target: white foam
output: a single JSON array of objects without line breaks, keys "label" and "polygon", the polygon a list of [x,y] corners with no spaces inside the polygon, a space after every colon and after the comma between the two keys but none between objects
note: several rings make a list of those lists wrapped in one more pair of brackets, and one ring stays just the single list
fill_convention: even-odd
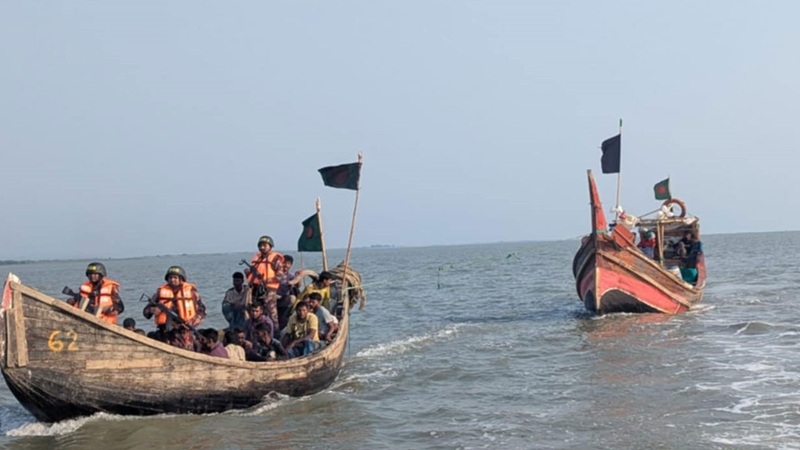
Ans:
[{"label": "white foam", "polygon": [[700,313],[712,310],[716,308],[716,306],[714,305],[702,304],[696,304],[691,306],[688,312],[693,313]]},{"label": "white foam", "polygon": [[[246,416],[257,416],[269,411],[271,411],[286,403],[290,400],[289,396],[273,392],[271,392],[262,398],[262,402],[255,406],[246,410],[235,410],[227,412],[230,414]],[[302,398],[295,398],[295,400],[302,400]]]},{"label": "white foam", "polygon": [[5,432],[7,436],[59,436],[73,433],[88,423],[100,421],[119,421],[140,419],[143,417],[137,416],[123,416],[104,413],[98,413],[88,417],[84,417],[66,420],[50,424],[38,422],[28,423]]},{"label": "white foam", "polygon": [[435,341],[449,338],[457,333],[459,325],[453,325],[453,326],[440,330],[434,333],[418,336],[413,336],[408,338],[377,345],[365,349],[360,351],[355,355],[358,357],[367,357],[396,355],[405,353],[408,351],[417,349],[424,344],[431,341]]}]

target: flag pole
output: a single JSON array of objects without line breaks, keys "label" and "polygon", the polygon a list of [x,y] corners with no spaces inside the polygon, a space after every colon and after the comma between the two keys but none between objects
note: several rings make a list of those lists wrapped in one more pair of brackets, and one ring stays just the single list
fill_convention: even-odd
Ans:
[{"label": "flag pole", "polygon": [[616,195],[615,218],[615,224],[619,217],[620,202],[621,180],[621,137],[622,135],[623,121],[621,117],[619,120],[620,150],[620,169],[617,173],[617,184]]},{"label": "flag pole", "polygon": [[322,259],[322,263],[323,271],[328,271],[328,266],[326,250],[321,215],[321,202],[319,197],[318,197],[315,204],[319,227],[321,245]]},{"label": "flag pole", "polygon": [[[347,294],[347,277],[350,258],[355,225],[357,214],[357,209],[360,190],[360,174],[363,161],[363,157],[361,152],[359,152],[358,157],[359,180],[356,191],[355,198],[354,209],[351,224],[349,238],[345,258],[342,279],[342,299],[345,300],[345,294]],[[343,306],[344,314],[349,314],[349,306],[350,300],[348,295],[346,300]]]}]

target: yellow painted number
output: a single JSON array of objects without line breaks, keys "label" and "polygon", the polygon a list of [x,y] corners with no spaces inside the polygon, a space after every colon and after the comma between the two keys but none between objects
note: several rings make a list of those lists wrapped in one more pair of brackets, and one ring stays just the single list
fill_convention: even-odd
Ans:
[{"label": "yellow painted number", "polygon": [[57,330],[51,332],[48,341],[48,346],[50,350],[57,353],[63,351],[65,347],[64,340],[69,341],[66,347],[66,351],[74,351],[78,350],[76,343],[78,336],[74,330],[69,330],[65,332]]}]

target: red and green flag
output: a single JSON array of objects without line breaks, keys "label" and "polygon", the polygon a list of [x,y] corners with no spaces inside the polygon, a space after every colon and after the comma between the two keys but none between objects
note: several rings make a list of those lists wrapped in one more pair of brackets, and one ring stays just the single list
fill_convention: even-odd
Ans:
[{"label": "red and green flag", "polygon": [[331,187],[354,190],[359,190],[360,169],[361,163],[351,163],[334,166],[330,166],[319,169],[324,184]]},{"label": "red and green flag", "polygon": [[319,214],[316,213],[302,222],[303,227],[303,231],[298,240],[298,252],[322,252],[322,240],[320,226]]},{"label": "red and green flag", "polygon": [[654,192],[656,200],[667,200],[672,198],[669,187],[669,177],[659,182],[654,185]]}]

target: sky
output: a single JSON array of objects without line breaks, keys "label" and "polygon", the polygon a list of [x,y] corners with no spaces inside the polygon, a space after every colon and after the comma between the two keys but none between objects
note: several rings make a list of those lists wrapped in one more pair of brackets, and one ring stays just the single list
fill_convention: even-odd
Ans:
[{"label": "sky", "polygon": [[673,195],[687,202],[688,212],[701,218],[704,233],[756,232],[800,229],[794,185],[798,163],[800,100],[799,3],[788,1],[439,1],[337,1],[4,2],[0,8],[0,259],[99,258],[254,250],[259,235],[272,235],[278,250],[291,252],[319,196],[327,247],[346,247],[356,192],[325,187],[316,169],[364,158],[353,245],[426,246],[508,241],[572,239],[590,230],[586,169],[593,169],[607,211],[614,206],[616,176],[600,174],[600,142],[618,133],[623,117],[621,206],[636,216],[658,208],[652,185],[669,176]]}]

